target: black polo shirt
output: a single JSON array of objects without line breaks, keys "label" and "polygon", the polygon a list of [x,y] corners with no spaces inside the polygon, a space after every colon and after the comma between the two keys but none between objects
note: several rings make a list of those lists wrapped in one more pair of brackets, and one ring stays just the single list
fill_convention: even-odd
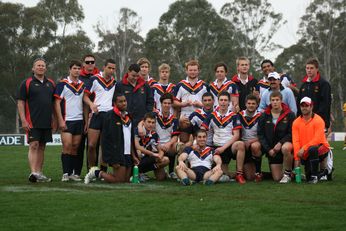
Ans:
[{"label": "black polo shirt", "polygon": [[31,76],[22,82],[19,88],[17,96],[17,100],[21,100],[25,101],[25,114],[27,122],[34,128],[51,128],[53,108],[54,97],[53,96],[55,88],[55,84],[52,80],[45,77],[42,82],[35,77]]}]

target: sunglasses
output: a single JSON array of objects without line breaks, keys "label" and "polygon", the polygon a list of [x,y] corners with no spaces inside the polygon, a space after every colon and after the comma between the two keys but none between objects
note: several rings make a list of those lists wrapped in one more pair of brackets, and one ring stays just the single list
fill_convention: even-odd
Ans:
[{"label": "sunglasses", "polygon": [[94,64],[96,62],[94,61],[85,61],[85,64]]}]

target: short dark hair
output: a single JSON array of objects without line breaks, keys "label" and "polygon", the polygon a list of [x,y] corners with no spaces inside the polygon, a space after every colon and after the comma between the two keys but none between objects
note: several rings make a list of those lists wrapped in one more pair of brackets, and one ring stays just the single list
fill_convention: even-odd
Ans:
[{"label": "short dark hair", "polygon": [[117,92],[115,92],[112,99],[113,103],[115,103],[117,99],[118,98],[124,96],[125,98],[125,94]]},{"label": "short dark hair", "polygon": [[152,112],[148,112],[144,115],[143,120],[144,121],[147,119],[154,119],[155,121],[156,117],[155,114]]},{"label": "short dark hair", "polygon": [[116,64],[115,60],[113,59],[106,59],[104,65],[105,66],[107,66],[110,62],[112,64]]},{"label": "short dark hair", "polygon": [[264,63],[270,63],[270,65],[274,67],[274,65],[272,61],[268,59],[266,59],[262,61],[261,64],[261,69]]},{"label": "short dark hair", "polygon": [[71,69],[74,65],[80,67],[82,66],[82,63],[78,60],[71,60],[69,65],[69,69]]},{"label": "short dark hair", "polygon": [[203,129],[198,129],[194,134],[194,135],[196,138],[198,134],[201,133],[205,133],[207,136],[207,131]]},{"label": "short dark hair", "polygon": [[214,66],[214,70],[216,73],[217,68],[220,67],[224,67],[226,74],[228,71],[227,66],[224,62],[220,62],[218,63]]},{"label": "short dark hair", "polygon": [[307,64],[314,65],[317,69],[319,67],[319,63],[317,58],[309,58],[306,62],[306,66]]},{"label": "short dark hair", "polygon": [[270,95],[270,99],[274,97],[279,97],[282,101],[283,97],[280,91],[273,91]]},{"label": "short dark hair", "polygon": [[140,70],[140,65],[135,63],[133,64],[131,64],[128,69],[129,72],[134,71],[138,73]]},{"label": "short dark hair", "polygon": [[256,101],[257,105],[259,102],[258,103],[259,99],[257,96],[256,96],[252,94],[250,94],[246,96],[245,101],[246,103],[248,100],[252,100]]},{"label": "short dark hair", "polygon": [[228,100],[232,99],[231,98],[230,94],[226,91],[223,91],[218,94],[218,99],[222,96],[227,96]]},{"label": "short dark hair", "polygon": [[202,96],[202,101],[203,99],[203,98],[208,97],[212,97],[213,100],[214,98],[212,94],[212,93],[209,92],[205,92]]},{"label": "short dark hair", "polygon": [[161,104],[164,100],[169,99],[170,99],[173,104],[173,101],[174,99],[172,94],[171,93],[167,93],[167,92],[163,94],[162,95],[160,98],[160,102]]},{"label": "short dark hair", "polygon": [[95,56],[91,54],[87,54],[83,56],[82,61],[84,62],[87,57],[91,57],[95,59],[93,60],[96,60]]}]

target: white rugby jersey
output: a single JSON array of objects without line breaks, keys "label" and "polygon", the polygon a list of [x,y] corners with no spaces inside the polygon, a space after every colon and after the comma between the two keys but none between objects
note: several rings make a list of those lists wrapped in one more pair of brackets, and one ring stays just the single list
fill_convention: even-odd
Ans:
[{"label": "white rugby jersey", "polygon": [[[202,108],[203,109],[196,109],[189,117],[189,119],[192,125],[194,134],[200,128],[204,120],[206,120],[208,116],[210,116],[212,111],[210,112],[206,111]],[[212,142],[213,136],[211,130],[208,130],[207,133],[207,145],[210,146],[212,145],[213,141]]]},{"label": "white rugby jersey", "polygon": [[178,121],[176,117],[171,113],[170,114],[168,117],[164,117],[160,111],[157,110],[154,112],[156,116],[156,131],[159,137],[159,142],[160,144],[164,144],[170,141],[171,137],[175,135],[179,135],[178,128]]},{"label": "white rugby jersey", "polygon": [[258,121],[259,121],[261,114],[259,111],[256,111],[254,115],[251,117],[247,115],[246,110],[244,110],[239,113],[239,117],[242,128],[241,133],[241,139],[242,141],[246,141],[251,140],[257,138]]},{"label": "white rugby jersey", "polygon": [[61,108],[63,117],[65,121],[70,121],[83,120],[83,96],[85,87],[84,83],[80,80],[76,83],[73,82],[68,76],[59,82],[55,90],[54,96],[57,98],[62,100],[61,103]]},{"label": "white rugby jersey", "polygon": [[[164,85],[158,82],[154,84],[151,87],[153,93],[154,99],[154,104],[155,102],[154,108],[161,110],[161,106],[160,97],[165,93],[171,93],[174,97],[174,92],[175,84],[169,83],[168,85]],[[173,108],[172,111],[173,113]]]},{"label": "white rugby jersey", "polygon": [[[202,95],[209,90],[207,86],[203,80],[198,80],[196,84],[193,87],[187,78],[186,80],[181,80],[177,85],[174,92],[175,94],[175,98],[181,102],[188,101],[186,100],[197,101],[202,102]],[[197,109],[196,107],[192,106],[188,106],[186,107],[182,107],[181,110],[181,115],[188,117],[193,111]]]},{"label": "white rugby jersey", "polygon": [[199,166],[203,166],[209,169],[211,169],[213,163],[213,159],[214,151],[211,147],[206,146],[203,150],[202,152],[199,152],[190,147],[186,147],[183,152],[188,154],[188,155],[187,159],[191,166],[191,168],[197,167]]},{"label": "white rugby jersey", "polygon": [[241,129],[241,127],[238,114],[235,113],[229,110],[226,114],[222,116],[219,112],[218,110],[215,111],[211,113],[211,114],[202,124],[206,129],[210,129],[212,131],[213,135],[213,145],[218,147],[222,146],[227,142],[233,137],[233,130]]},{"label": "white rugby jersey", "polygon": [[267,77],[263,77],[262,79],[258,81],[257,86],[257,90],[259,90],[260,94],[260,98],[262,97],[263,93],[266,89],[270,88],[270,84],[268,80],[268,79],[265,78]]},{"label": "white rugby jersey", "polygon": [[[210,84],[210,91],[212,94],[214,98],[214,108],[217,108],[218,104],[218,96],[220,92],[226,91],[232,96],[239,96],[239,94],[237,84],[230,80],[227,80],[227,78],[225,78],[221,86],[219,88],[216,80]],[[231,102],[230,101],[229,110],[233,110],[233,106]]]},{"label": "white rugby jersey", "polygon": [[94,104],[99,105],[97,109],[101,112],[106,112],[113,109],[112,102],[112,100],[114,93],[116,81],[112,76],[111,78],[108,82],[103,78],[101,74],[97,74],[97,75],[91,77],[90,81],[90,85],[86,87],[85,91],[88,95],[94,93],[95,95]]}]

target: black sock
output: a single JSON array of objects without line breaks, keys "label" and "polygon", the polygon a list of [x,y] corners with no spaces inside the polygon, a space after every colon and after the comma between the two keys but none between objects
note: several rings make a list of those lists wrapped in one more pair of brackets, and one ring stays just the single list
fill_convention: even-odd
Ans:
[{"label": "black sock", "polygon": [[70,168],[70,157],[68,156],[71,156],[65,153],[61,153],[61,157],[62,167],[63,173],[66,174],[66,173],[69,174]]},{"label": "black sock", "polygon": [[170,160],[169,165],[169,173],[170,173],[174,172],[175,160],[175,155],[171,156],[169,156],[169,162]]},{"label": "black sock", "polygon": [[262,159],[261,157],[257,157],[253,156],[252,158],[253,158],[255,166],[256,173],[261,173],[261,167]]},{"label": "black sock", "polygon": [[100,169],[102,171],[107,172],[107,166],[103,164],[101,164]]},{"label": "black sock", "polygon": [[284,174],[290,176],[291,176],[291,172],[293,171],[285,169]]},{"label": "black sock", "polygon": [[67,154],[68,171],[68,175],[72,175],[74,167],[74,156],[70,154]]},{"label": "black sock", "polygon": [[98,179],[99,177],[99,173],[100,175],[101,170],[95,170],[95,175]]},{"label": "black sock", "polygon": [[309,160],[311,172],[311,176],[316,176],[318,175],[319,163],[319,159],[311,159]]}]

